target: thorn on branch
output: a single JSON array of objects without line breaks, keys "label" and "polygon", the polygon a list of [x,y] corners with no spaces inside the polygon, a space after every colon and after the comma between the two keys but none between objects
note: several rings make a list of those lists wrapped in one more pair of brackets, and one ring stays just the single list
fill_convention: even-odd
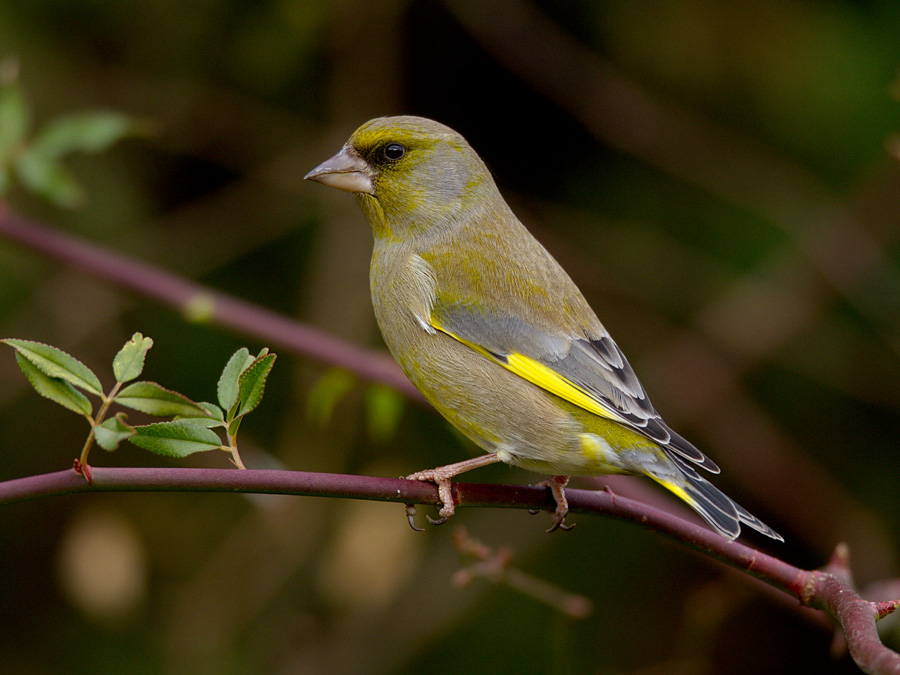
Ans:
[{"label": "thorn on branch", "polygon": [[76,473],[83,476],[89,484],[93,485],[92,474],[92,469],[90,465],[86,463],[82,464],[83,463],[77,457],[74,461],[73,468]]},{"label": "thorn on branch", "polygon": [[844,542],[840,542],[836,546],[828,562],[822,570],[832,574],[847,584],[853,587],[852,575],[850,565],[850,554],[848,545]]}]

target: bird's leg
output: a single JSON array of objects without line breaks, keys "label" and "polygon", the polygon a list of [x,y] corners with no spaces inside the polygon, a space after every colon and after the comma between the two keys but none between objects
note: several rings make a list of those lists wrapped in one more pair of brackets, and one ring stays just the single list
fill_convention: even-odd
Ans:
[{"label": "bird's leg", "polygon": [[558,529],[565,531],[571,530],[575,525],[569,525],[565,524],[565,519],[568,513],[568,503],[564,492],[564,488],[567,484],[569,480],[569,476],[553,476],[549,479],[541,482],[536,485],[550,488],[556,507],[551,518],[551,526],[546,532],[552,532]]},{"label": "bird's leg", "polygon": [[[490,453],[452,464],[414,473],[406,477],[406,479],[432,482],[437,485],[441,506],[439,513],[440,518],[436,519],[428,518],[429,522],[436,525],[446,522],[455,513],[455,506],[452,493],[451,478],[467,471],[498,462],[499,460],[496,453]],[[407,516],[413,529],[419,529],[414,526],[413,518],[415,511],[415,506],[407,505]]]}]

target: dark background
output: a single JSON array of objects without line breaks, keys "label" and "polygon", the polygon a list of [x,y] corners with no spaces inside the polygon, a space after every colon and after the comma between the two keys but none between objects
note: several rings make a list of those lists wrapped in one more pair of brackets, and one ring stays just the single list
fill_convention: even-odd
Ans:
[{"label": "dark background", "polygon": [[[7,198],[11,207],[35,220],[293,316],[359,344],[381,347],[368,296],[369,231],[352,197],[301,180],[367,118],[396,113],[427,115],[458,129],[483,156],[517,214],[571,273],[636,369],[665,419],[723,466],[716,484],[785,536],[786,545],[748,538],[799,567],[823,566],[837,543],[848,542],[859,587],[897,575],[900,388],[900,174],[898,170],[900,6],[897,2],[660,0],[571,3],[455,0],[304,2],[31,0],[0,3],[0,56],[15,56],[37,125],[77,109],[115,109],[145,121],[153,131],[97,156],[74,155],[66,164],[88,190],[89,204],[73,212],[58,210],[15,188]],[[0,664],[14,673],[742,673],[857,672],[850,659],[829,657],[831,632],[800,614],[795,604],[633,525],[580,515],[575,532],[545,535],[546,518],[518,511],[462,509],[451,525],[414,534],[397,505],[308,498],[250,499],[228,495],[116,494],[46,499],[2,508],[0,521]],[[78,356],[109,382],[109,360],[135,330],[155,338],[145,375],[199,400],[212,400],[220,368],[235,348],[264,346],[224,330],[188,322],[177,313],[0,240],[0,335],[47,341]],[[390,437],[372,437],[366,413],[372,390],[360,382],[324,421],[308,416],[311,394],[329,368],[281,349],[262,407],[242,425],[247,465],[395,476],[465,458],[470,449],[432,412],[410,404]],[[66,468],[78,453],[87,430],[82,420],[30,392],[8,349],[0,354],[0,480]],[[455,525],[492,546],[512,546],[517,567],[593,601],[594,614],[580,622],[516,591],[480,581],[460,591],[449,580],[460,563],[450,541]],[[154,466],[168,463],[126,444],[111,456],[94,449],[96,465]],[[535,476],[494,466],[464,479],[529,483]],[[627,478],[613,485],[621,493],[663,499],[649,483]],[[224,456],[193,456],[186,465],[227,467]],[[886,622],[886,642],[898,647],[898,629]]]}]

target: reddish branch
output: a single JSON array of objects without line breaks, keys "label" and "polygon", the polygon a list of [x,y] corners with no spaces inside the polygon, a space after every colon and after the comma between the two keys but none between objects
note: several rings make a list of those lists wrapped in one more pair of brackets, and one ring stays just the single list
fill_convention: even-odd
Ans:
[{"label": "reddish branch", "polygon": [[366,349],[349,343],[283,315],[198,284],[133,258],[106,249],[24,218],[12,212],[0,202],[0,236],[103,279],[175,308],[188,315],[200,315],[203,320],[239,331],[243,334],[259,339],[272,348],[282,346],[324,362],[346,368],[363,378],[384,383],[399,390],[416,402],[424,400],[392,359],[385,352]]},{"label": "reddish branch", "polygon": [[[900,607],[900,601],[870,602],[860,597],[847,580],[845,557],[841,549],[823,570],[803,570],[738,542],[726,540],[711,530],[642,503],[609,493],[569,489],[567,495],[571,512],[602,514],[637,523],[762,580],[806,605],[826,612],[840,624],[851,655],[864,672],[900,674],[900,655],[881,644],[875,622]],[[161,491],[246,492],[351,498],[403,503],[440,504],[436,488],[433,484],[402,479],[286,471],[194,469],[94,468],[92,485],[72,470],[28,477],[0,483],[0,505],[42,497],[80,492],[129,491]],[[465,483],[454,485],[454,496],[460,505],[470,506],[552,510],[554,505],[548,491],[539,487]]]}]

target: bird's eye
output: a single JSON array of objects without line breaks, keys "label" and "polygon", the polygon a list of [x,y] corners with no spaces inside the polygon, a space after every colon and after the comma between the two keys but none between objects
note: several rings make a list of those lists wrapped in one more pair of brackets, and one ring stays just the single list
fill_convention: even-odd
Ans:
[{"label": "bird's eye", "polygon": [[396,161],[402,158],[406,152],[406,148],[402,145],[398,143],[388,143],[383,150],[383,154],[386,159],[390,161]]}]

